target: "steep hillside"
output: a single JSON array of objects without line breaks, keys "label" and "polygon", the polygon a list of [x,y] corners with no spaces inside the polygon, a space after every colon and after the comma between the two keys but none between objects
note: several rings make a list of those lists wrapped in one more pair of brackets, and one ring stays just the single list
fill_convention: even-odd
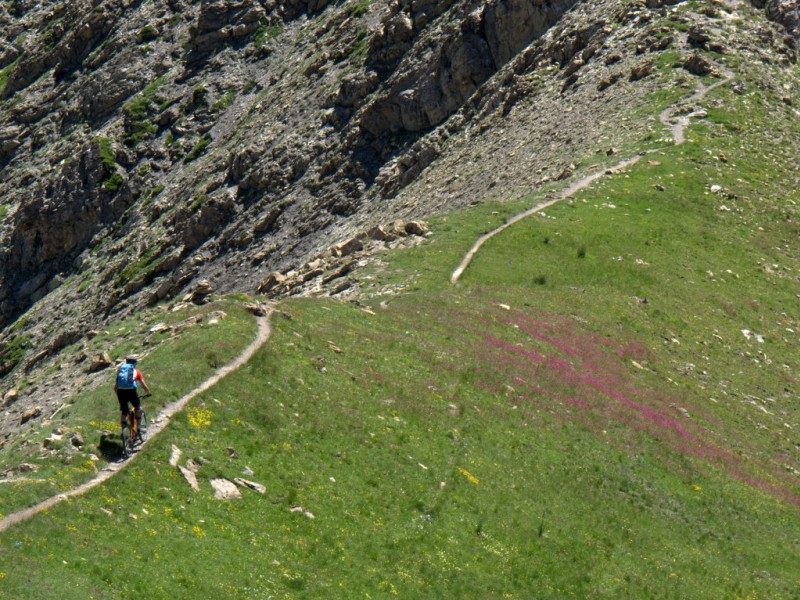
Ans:
[{"label": "steep hillside", "polygon": [[[0,165],[2,337],[0,341],[0,595],[12,598],[227,597],[795,598],[797,593],[800,489],[799,333],[800,263],[798,4],[793,1],[568,1],[283,3],[229,0],[216,2],[1,2]],[[151,416],[188,394],[250,344],[267,301],[275,307],[270,341],[246,365],[197,396],[129,461],[121,464],[109,365],[135,350],[157,394],[147,404]],[[48,510],[22,522],[3,518],[49,498]],[[103,483],[67,500],[58,495],[99,477]]]}]

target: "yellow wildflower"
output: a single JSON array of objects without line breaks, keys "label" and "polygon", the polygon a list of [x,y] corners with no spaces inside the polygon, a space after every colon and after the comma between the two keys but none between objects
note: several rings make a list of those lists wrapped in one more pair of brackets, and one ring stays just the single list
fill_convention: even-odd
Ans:
[{"label": "yellow wildflower", "polygon": [[469,482],[475,485],[478,485],[480,480],[475,476],[465,469],[461,467],[458,467],[459,472],[466,477]]},{"label": "yellow wildflower", "polygon": [[204,428],[210,426],[212,414],[210,410],[198,407],[199,408],[193,408],[189,411],[188,418],[191,425],[198,428]]}]

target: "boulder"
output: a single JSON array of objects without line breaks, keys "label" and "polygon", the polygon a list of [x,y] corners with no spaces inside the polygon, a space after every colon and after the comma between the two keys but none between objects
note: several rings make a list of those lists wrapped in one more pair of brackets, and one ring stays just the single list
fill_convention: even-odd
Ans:
[{"label": "boulder", "polygon": [[12,389],[5,393],[2,399],[2,404],[1,402],[0,407],[4,408],[9,406],[16,402],[19,398],[19,394],[16,389]]},{"label": "boulder", "polygon": [[57,449],[63,439],[63,436],[54,433],[43,441],[43,445],[44,449],[48,450],[52,450]]},{"label": "boulder", "polygon": [[113,364],[111,357],[107,353],[103,352],[97,354],[93,357],[88,369],[90,373],[97,372],[107,368]]},{"label": "boulder", "polygon": [[260,317],[266,316],[268,313],[267,307],[259,303],[255,302],[253,303],[249,303],[244,305],[245,310],[246,310],[255,316]]},{"label": "boulder", "polygon": [[358,71],[343,78],[334,101],[335,105],[351,108],[359,108],[363,103],[365,99],[377,86],[379,82],[379,76],[373,71],[369,71],[365,73]]},{"label": "boulder", "polygon": [[380,225],[372,228],[367,232],[369,238],[376,241],[387,242],[391,241],[397,238],[397,236],[391,232],[385,227]]},{"label": "boulder", "polygon": [[197,20],[190,30],[191,39],[190,44],[191,48],[204,53],[224,41],[242,38],[255,32],[265,12],[263,7],[254,0],[201,0]]},{"label": "boulder", "polygon": [[287,280],[287,277],[283,274],[279,272],[272,272],[258,287],[258,293],[265,293],[271,290],[277,286],[283,283]]},{"label": "boulder", "polygon": [[22,463],[3,472],[3,476],[7,476],[20,473],[25,473],[34,472],[38,471],[38,466],[34,464],[28,463]]},{"label": "boulder", "polygon": [[201,279],[195,286],[193,291],[195,295],[201,296],[205,296],[209,295],[215,291],[214,285],[207,279]]},{"label": "boulder", "polygon": [[212,479],[210,482],[215,492],[215,498],[225,500],[229,500],[241,497],[241,493],[235,483],[232,482],[226,479]]},{"label": "boulder", "polygon": [[629,77],[630,81],[636,81],[640,80],[644,78],[651,73],[654,68],[654,61],[648,61],[636,66],[632,69]]},{"label": "boulder", "polygon": [[20,424],[24,424],[31,420],[36,418],[40,416],[43,411],[41,407],[35,407],[23,413],[20,419]]},{"label": "boulder", "polygon": [[695,53],[683,61],[683,67],[692,74],[699,76],[709,75],[709,74],[717,76],[719,75],[717,69],[711,61],[699,53]]},{"label": "boulder", "polygon": [[561,173],[554,179],[557,181],[562,181],[572,176],[575,171],[577,167],[574,163],[570,163],[567,167],[563,169]]},{"label": "boulder", "polygon": [[420,236],[424,235],[429,232],[430,229],[428,224],[423,221],[409,221],[405,227],[405,231],[410,235],[415,235]]},{"label": "boulder", "polygon": [[360,238],[356,237],[344,242],[338,244],[333,247],[333,252],[336,257],[344,257],[352,254],[358,251],[363,250],[364,246]]},{"label": "boulder", "polygon": [[692,46],[703,48],[707,45],[711,38],[707,31],[700,25],[695,24],[690,27],[687,34],[687,39]]},{"label": "boulder", "polygon": [[170,458],[169,460],[169,464],[174,467],[177,467],[181,456],[182,452],[176,445],[172,445]]},{"label": "boulder", "polygon": [[0,128],[0,161],[10,157],[21,144],[20,138],[24,131],[22,127],[13,125]]}]

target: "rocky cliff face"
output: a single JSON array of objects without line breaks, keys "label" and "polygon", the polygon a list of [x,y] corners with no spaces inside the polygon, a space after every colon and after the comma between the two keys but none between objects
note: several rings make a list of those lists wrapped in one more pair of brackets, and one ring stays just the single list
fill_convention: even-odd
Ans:
[{"label": "rocky cliff face", "polygon": [[[350,268],[343,259],[359,244],[346,245],[379,225],[490,199],[506,199],[527,193],[590,162],[596,154],[653,132],[658,124],[630,119],[631,106],[663,84],[653,65],[667,52],[679,67],[683,58],[702,52],[736,53],[775,63],[794,61],[799,18],[797,0],[711,2],[688,17],[679,0],[351,0],[334,4],[321,0],[94,0],[48,3],[0,1],[0,216],[0,372],[10,388],[20,367],[53,352],[54,329],[68,330],[73,341],[111,316],[182,294],[202,279],[211,279],[220,291],[295,293],[310,289],[337,294]],[[753,23],[745,33],[733,34],[728,22]],[[284,283],[289,272],[297,273],[302,286]]]}]

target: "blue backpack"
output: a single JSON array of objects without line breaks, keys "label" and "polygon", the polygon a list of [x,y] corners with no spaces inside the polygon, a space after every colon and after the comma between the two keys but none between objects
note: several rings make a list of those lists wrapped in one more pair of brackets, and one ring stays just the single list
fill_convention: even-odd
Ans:
[{"label": "blue backpack", "polygon": [[136,389],[135,374],[135,367],[133,364],[125,363],[119,367],[117,374],[117,389]]}]

